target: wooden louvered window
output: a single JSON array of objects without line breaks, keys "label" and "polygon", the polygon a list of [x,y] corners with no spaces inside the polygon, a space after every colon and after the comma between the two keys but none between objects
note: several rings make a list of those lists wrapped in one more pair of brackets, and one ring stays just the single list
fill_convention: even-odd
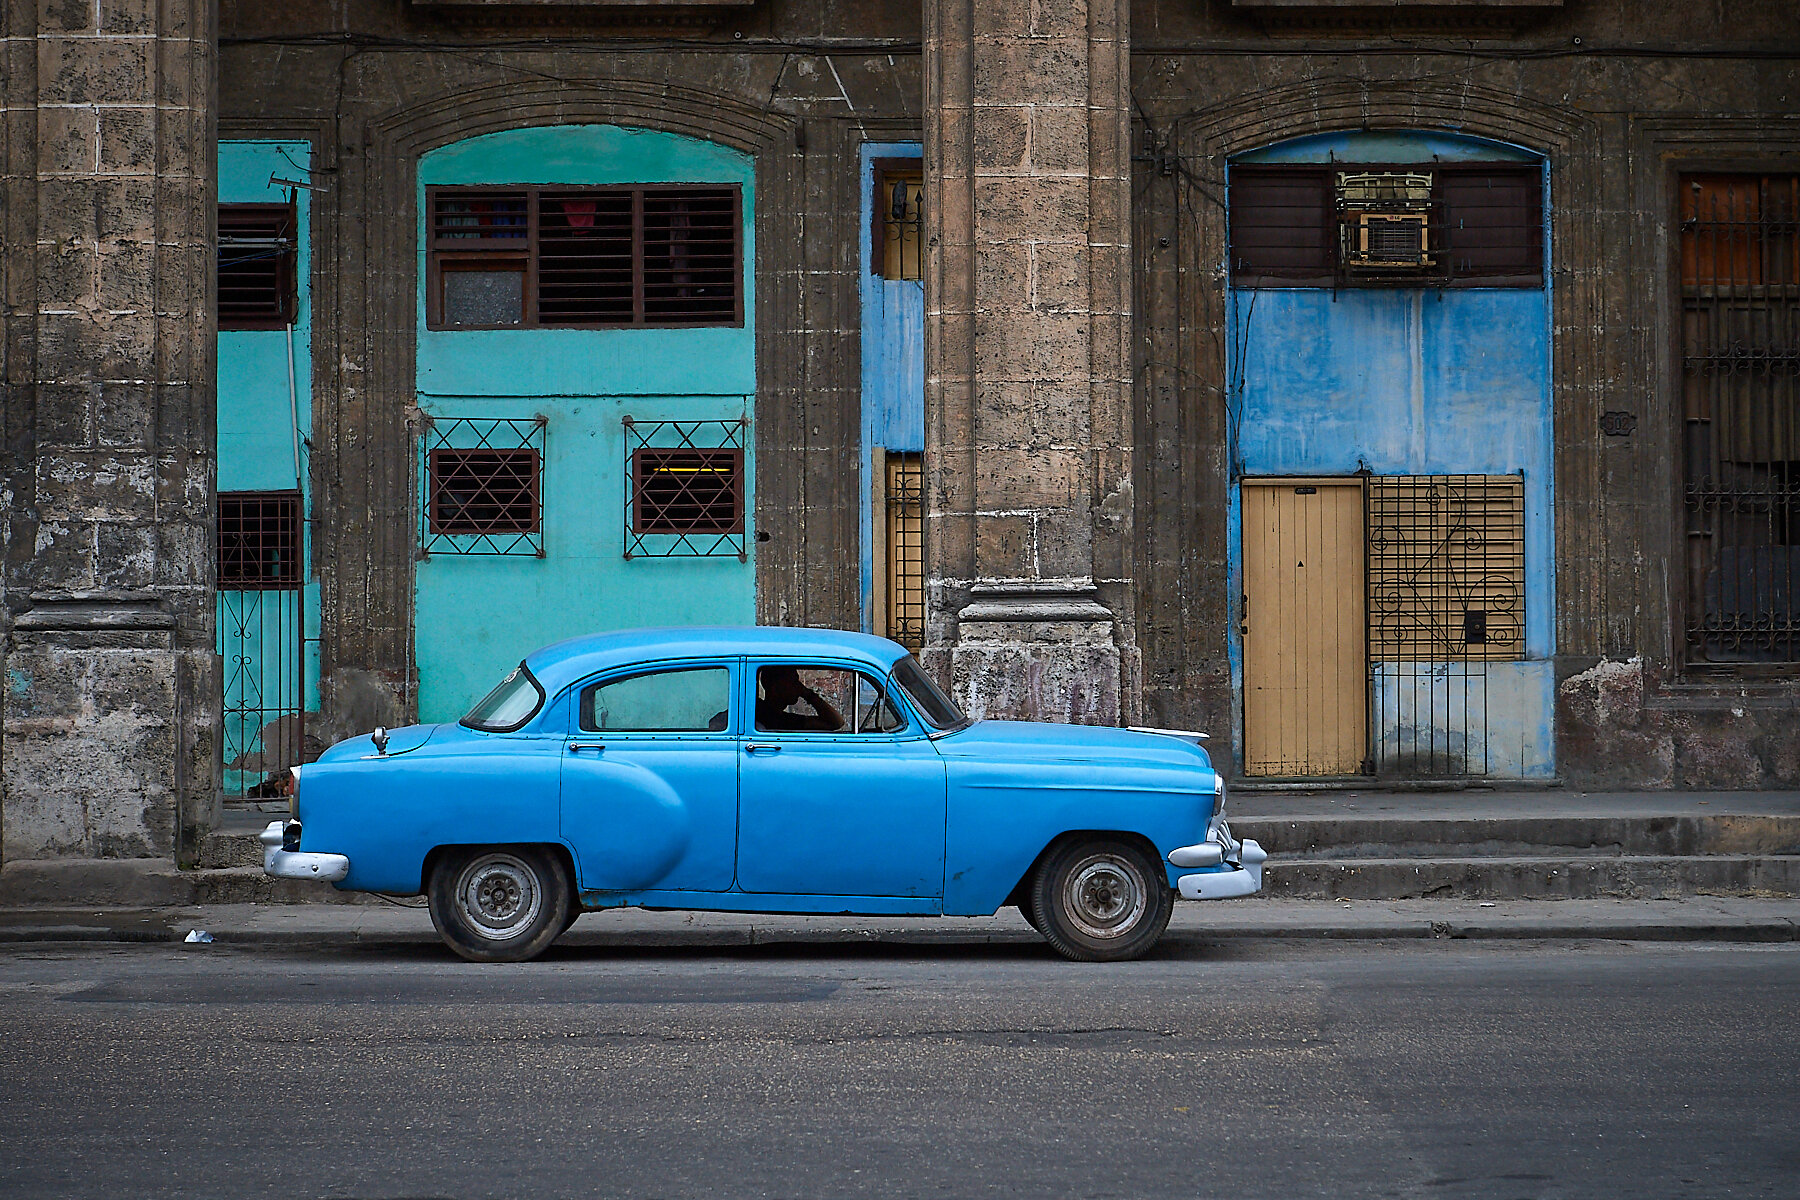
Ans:
[{"label": "wooden louvered window", "polygon": [[718,535],[741,533],[744,519],[742,449],[682,447],[639,447],[632,455],[632,532],[639,534]]},{"label": "wooden louvered window", "polygon": [[283,203],[221,204],[218,211],[217,292],[217,318],[220,331],[282,329],[295,319],[297,304],[296,288],[297,224],[295,205]]},{"label": "wooden louvered window", "polygon": [[600,188],[429,189],[430,259],[427,321],[433,329],[668,327],[742,324],[741,192],[736,186],[660,185]]},{"label": "wooden louvered window", "polygon": [[[1227,204],[1231,275],[1236,286],[1280,288],[1317,286],[1542,287],[1544,227],[1541,169],[1533,165],[1484,163],[1378,164],[1324,164],[1245,164],[1232,167]],[[1410,243],[1409,263],[1377,252],[1382,240]]]}]

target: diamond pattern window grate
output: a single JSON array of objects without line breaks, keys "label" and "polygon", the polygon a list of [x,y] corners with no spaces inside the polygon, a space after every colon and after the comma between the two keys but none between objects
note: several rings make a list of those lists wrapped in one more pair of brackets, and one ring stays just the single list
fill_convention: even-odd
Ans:
[{"label": "diamond pattern window grate", "polygon": [[421,554],[543,556],[542,510],[545,418],[451,418],[427,416],[424,421],[421,512]]},{"label": "diamond pattern window grate", "polygon": [[640,421],[624,416],[627,477],[624,558],[710,557],[731,556],[747,562],[745,449],[749,419],[678,421]]}]

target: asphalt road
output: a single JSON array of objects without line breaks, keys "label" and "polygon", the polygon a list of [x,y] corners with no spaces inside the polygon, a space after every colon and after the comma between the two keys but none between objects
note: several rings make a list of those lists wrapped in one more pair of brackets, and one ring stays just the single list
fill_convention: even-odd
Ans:
[{"label": "asphalt road", "polygon": [[1800,1195],[1800,948],[1596,943],[1286,943],[1243,938],[1123,967],[1066,965],[1033,946],[814,945],[727,950],[573,949],[525,966],[472,967],[427,947],[336,949],[41,945],[0,948],[0,1196],[382,1197],[597,1196],[1456,1197],[1699,1197]]}]

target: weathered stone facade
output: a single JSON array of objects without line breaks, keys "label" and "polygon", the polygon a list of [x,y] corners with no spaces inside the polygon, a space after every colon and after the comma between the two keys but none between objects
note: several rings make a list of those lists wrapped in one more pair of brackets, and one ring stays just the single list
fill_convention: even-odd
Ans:
[{"label": "weathered stone facade", "polygon": [[[241,4],[235,0],[5,6],[4,300],[6,712],[0,755],[0,857],[180,855],[213,816],[218,699],[213,633],[212,154],[216,137],[311,143],[315,560],[321,585],[320,722],[325,740],[414,715],[415,389],[419,156],[469,136],[537,125],[604,123],[682,133],[752,155],[757,177],[755,496],[758,617],[772,624],[858,625],[858,434],[858,151],[867,143],[925,143],[928,660],[977,713],[1230,730],[1238,707],[1230,651],[1224,164],[1231,155],[1321,130],[1452,130],[1538,151],[1550,162],[1558,774],[1571,785],[1756,787],[1800,783],[1800,673],[1684,667],[1670,575],[1683,552],[1671,256],[1675,174],[1682,169],[1800,169],[1800,56],[1785,3],[1674,10],[1660,4],[1350,5],[1172,0],[876,0],[843,4]],[[1635,415],[1631,432],[1603,432],[1609,410]]]},{"label": "weathered stone facade", "polygon": [[4,255],[5,562],[6,670],[0,818],[3,857],[182,855],[213,809],[212,468],[212,86],[215,44],[208,3],[102,2],[5,6]]}]

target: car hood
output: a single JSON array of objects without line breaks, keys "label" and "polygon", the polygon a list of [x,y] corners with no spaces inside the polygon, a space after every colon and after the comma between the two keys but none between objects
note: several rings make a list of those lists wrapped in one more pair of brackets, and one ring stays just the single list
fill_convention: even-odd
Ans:
[{"label": "car hood", "polygon": [[[416,750],[426,744],[442,726],[434,724],[395,728],[388,731],[387,755],[391,756]],[[363,733],[349,737],[335,744],[320,755],[320,762],[361,758],[377,754],[371,733]]]},{"label": "car hood", "polygon": [[1174,766],[1211,768],[1211,760],[1204,748],[1178,738],[1111,727],[983,719],[963,729],[937,738],[936,746],[944,756],[1119,763],[1161,763]]}]

